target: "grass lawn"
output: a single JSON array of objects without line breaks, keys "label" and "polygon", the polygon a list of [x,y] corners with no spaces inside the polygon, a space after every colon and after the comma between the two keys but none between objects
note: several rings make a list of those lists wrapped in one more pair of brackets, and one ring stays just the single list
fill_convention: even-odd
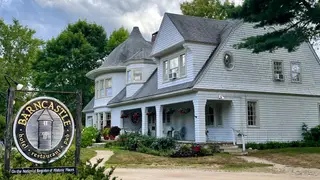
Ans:
[{"label": "grass lawn", "polygon": [[227,154],[217,154],[213,156],[200,157],[184,158],[175,158],[155,156],[142,153],[122,150],[116,149],[112,149],[115,154],[107,161],[106,166],[110,167],[111,166],[121,167],[140,168],[162,168],[187,167],[223,169],[231,170],[235,170],[247,168],[258,167],[264,167],[269,165],[258,163],[249,163],[241,159],[231,155]]},{"label": "grass lawn", "polygon": [[95,149],[85,148],[81,148],[80,155],[80,159],[82,162],[86,162],[86,161],[91,159],[92,157],[96,156],[96,154]]},{"label": "grass lawn", "polygon": [[319,168],[320,170],[320,148],[318,147],[306,147],[302,148],[286,148],[282,149],[262,150],[250,153],[250,156],[252,156],[269,160],[276,163],[292,166],[296,167],[315,168]]}]

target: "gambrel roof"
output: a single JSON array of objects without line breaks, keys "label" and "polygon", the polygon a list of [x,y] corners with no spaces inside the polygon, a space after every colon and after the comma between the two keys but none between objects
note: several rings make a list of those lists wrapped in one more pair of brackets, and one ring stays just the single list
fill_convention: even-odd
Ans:
[{"label": "gambrel roof", "polygon": [[219,44],[220,42],[220,37],[226,27],[230,24],[232,24],[232,21],[224,20],[218,20],[206,18],[190,16],[166,13],[166,14],[170,19],[180,33],[184,39],[186,41],[197,42],[213,44]]}]

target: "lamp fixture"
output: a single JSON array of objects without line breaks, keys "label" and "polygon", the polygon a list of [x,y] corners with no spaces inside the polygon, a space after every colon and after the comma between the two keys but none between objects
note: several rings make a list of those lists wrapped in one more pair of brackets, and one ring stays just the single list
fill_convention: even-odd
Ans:
[{"label": "lamp fixture", "polygon": [[9,76],[8,75],[4,75],[4,77],[10,87],[11,85],[8,79],[9,78],[16,86],[16,90],[21,90],[23,87],[23,85],[14,80]]}]

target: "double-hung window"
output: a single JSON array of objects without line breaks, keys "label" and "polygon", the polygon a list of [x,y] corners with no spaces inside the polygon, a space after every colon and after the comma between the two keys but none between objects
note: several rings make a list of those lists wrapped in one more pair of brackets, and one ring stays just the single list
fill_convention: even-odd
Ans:
[{"label": "double-hung window", "polygon": [[112,79],[107,79],[105,80],[106,92],[106,96],[109,96],[107,97],[112,96]]},{"label": "double-hung window", "polygon": [[284,81],[283,65],[283,62],[281,61],[274,60],[273,63],[273,72],[274,80],[277,81]]},{"label": "double-hung window", "polygon": [[251,127],[255,127],[259,126],[258,109],[257,105],[258,107],[257,101],[247,101],[247,124],[250,128],[251,125]]},{"label": "double-hung window", "polygon": [[297,83],[301,82],[301,66],[300,62],[291,62],[291,81]]},{"label": "double-hung window", "polygon": [[[186,76],[186,59],[185,54],[183,54],[179,56],[169,60],[164,61],[163,64],[163,77],[164,81],[166,81],[173,77],[177,78],[181,78]],[[174,75],[175,73],[175,77]]]}]

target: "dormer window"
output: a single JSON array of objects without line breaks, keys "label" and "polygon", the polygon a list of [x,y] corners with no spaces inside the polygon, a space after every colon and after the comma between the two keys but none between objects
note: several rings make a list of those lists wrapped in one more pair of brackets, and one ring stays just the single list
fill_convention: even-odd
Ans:
[{"label": "dormer window", "polygon": [[127,73],[127,83],[141,82],[143,78],[142,77],[142,71],[139,69],[131,69],[133,70],[128,70]]},{"label": "dormer window", "polygon": [[181,78],[186,76],[186,63],[185,54],[183,54],[178,57],[172,58],[174,59],[167,60],[163,62],[163,77],[164,81],[173,80],[171,79]]}]

